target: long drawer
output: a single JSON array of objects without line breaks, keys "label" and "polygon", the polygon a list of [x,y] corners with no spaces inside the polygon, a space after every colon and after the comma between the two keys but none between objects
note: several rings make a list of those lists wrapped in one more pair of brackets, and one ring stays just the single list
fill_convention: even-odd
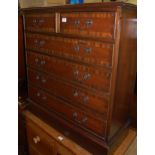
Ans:
[{"label": "long drawer", "polygon": [[77,82],[84,85],[84,86],[89,87],[96,89],[106,91],[104,92],[109,92],[110,88],[111,75],[111,71],[102,69],[97,69],[93,67],[90,67],[74,63],[53,57],[43,55],[28,51],[27,54],[27,64],[32,67],[34,67],[47,72],[51,74],[51,73],[56,75],[69,81]]},{"label": "long drawer", "polygon": [[53,13],[33,13],[31,14],[26,14],[25,17],[25,30],[31,31],[42,32],[55,32],[55,14]]},{"label": "long drawer", "polygon": [[44,35],[38,34],[33,34],[27,33],[26,36],[26,48],[40,51],[47,54],[60,56],[79,61],[84,61],[82,62],[88,63],[110,67],[112,66],[112,58],[113,48],[113,44],[107,43],[98,42],[92,41],[81,40],[75,39],[63,38],[51,36]]},{"label": "long drawer", "polygon": [[[78,126],[79,126],[84,129],[92,131],[103,137],[105,136],[106,122],[101,118],[97,118],[93,116],[93,114],[88,113],[68,104],[67,103],[52,96],[38,88],[37,88],[30,86],[29,85],[29,89],[28,93],[30,98],[31,99],[35,102],[43,106],[49,110],[53,110],[54,111],[59,115]],[[41,95],[38,95],[39,94]]]},{"label": "long drawer", "polygon": [[60,32],[66,34],[71,34],[81,36],[89,37],[102,38],[109,39],[109,40],[114,38],[115,22],[115,13],[113,12],[81,12],[83,13],[77,12],[73,12],[71,13],[62,13],[61,16],[60,28]]},{"label": "long drawer", "polygon": [[84,90],[80,88],[67,83],[65,83],[50,76],[49,76],[46,74],[29,69],[28,72],[28,81],[30,85],[35,85],[40,87],[54,94],[59,97],[63,98],[68,101],[69,101],[77,106],[78,106],[81,108],[86,107],[85,109],[89,108],[96,111],[97,112],[99,112],[105,115],[106,117],[108,106],[108,97],[101,97],[96,93],[92,93],[89,91]]}]

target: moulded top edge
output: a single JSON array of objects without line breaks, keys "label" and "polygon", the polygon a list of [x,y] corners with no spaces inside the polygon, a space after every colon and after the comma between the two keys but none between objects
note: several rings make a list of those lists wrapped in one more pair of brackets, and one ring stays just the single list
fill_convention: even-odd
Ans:
[{"label": "moulded top edge", "polygon": [[83,8],[88,9],[92,9],[93,12],[95,8],[96,9],[116,9],[118,7],[123,7],[131,9],[136,9],[137,7],[136,5],[122,2],[105,2],[101,3],[92,3],[78,4],[70,5],[70,4],[55,6],[49,6],[37,7],[21,8],[20,11],[34,11],[32,10],[39,11],[47,9],[45,10],[48,11],[57,11],[61,10],[59,11],[66,9],[64,10],[68,9],[67,10],[73,9],[77,10],[75,9],[79,9],[79,10]]}]

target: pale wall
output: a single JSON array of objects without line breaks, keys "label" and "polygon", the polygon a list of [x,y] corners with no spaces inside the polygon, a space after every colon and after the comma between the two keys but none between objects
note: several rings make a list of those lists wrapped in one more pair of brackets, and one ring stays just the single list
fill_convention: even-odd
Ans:
[{"label": "pale wall", "polygon": [[[66,4],[65,3],[66,0],[19,0],[21,7],[21,8],[25,7],[23,8],[27,7],[42,6],[49,6],[58,4],[58,5],[62,4]],[[102,2],[102,0],[84,0],[85,3]],[[127,1],[128,3],[137,4],[137,0],[129,0]],[[111,0],[104,0],[104,2],[108,2]]]},{"label": "pale wall", "polygon": [[[137,0],[127,0],[127,3],[132,3],[132,4],[136,4],[137,5]],[[104,0],[104,2],[109,2],[110,0]],[[120,0],[121,1],[121,0]],[[123,1],[123,0],[122,1]],[[126,1],[126,0],[125,0]]]}]

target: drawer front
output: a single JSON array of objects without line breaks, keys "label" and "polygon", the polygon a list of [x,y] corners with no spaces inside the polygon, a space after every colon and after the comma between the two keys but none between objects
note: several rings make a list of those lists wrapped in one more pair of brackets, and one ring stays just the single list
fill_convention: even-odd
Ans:
[{"label": "drawer front", "polygon": [[56,142],[55,147],[57,151],[56,155],[76,155],[76,153],[73,153],[68,150],[60,144],[58,142],[57,144]]},{"label": "drawer front", "polygon": [[87,107],[98,112],[102,113],[106,115],[108,107],[108,99],[106,99],[97,95],[98,94],[91,93],[80,88],[63,82],[55,79],[56,78],[54,78],[42,73],[34,71],[35,70],[29,70],[28,73],[28,80],[30,85],[35,85],[40,87],[46,90],[48,90],[48,92],[55,94],[55,95],[65,99],[65,100],[69,101],[77,106],[83,107],[83,106],[87,108]]},{"label": "drawer front", "polygon": [[104,91],[109,92],[110,89],[111,73],[109,70],[99,69],[94,68],[81,65],[74,63],[69,62],[61,59],[56,59],[56,58],[43,55],[34,53],[32,52],[27,52],[27,64],[31,66],[35,67],[39,69],[50,73],[55,74],[55,75],[70,81],[78,82],[79,84],[83,84],[83,86],[84,86]]},{"label": "drawer front", "polygon": [[36,150],[37,149],[31,146],[29,146],[29,155],[42,155]]},{"label": "drawer front", "polygon": [[[75,39],[64,38],[54,37],[47,36],[38,34],[26,34],[26,47],[29,49],[37,50],[47,54],[54,55],[62,57],[64,57],[75,60],[98,65],[110,67],[112,66],[112,58],[113,48],[113,44],[104,43],[92,41],[79,40]],[[59,46],[62,45],[64,46]]]},{"label": "drawer front", "polygon": [[40,14],[33,14],[25,15],[25,29],[29,31],[35,31],[38,32],[36,31],[40,32],[38,31],[47,32],[55,32],[55,14],[53,13],[54,14],[50,13],[44,13]]},{"label": "drawer front", "polygon": [[50,109],[56,112],[64,118],[81,127],[85,129],[87,129],[96,133],[104,137],[105,135],[105,131],[106,123],[104,120],[100,120],[100,119],[93,116],[92,115],[80,110],[77,108],[66,103],[61,100],[57,99],[56,97],[52,96],[38,88],[37,88],[30,86],[29,87],[29,91],[28,91],[30,99],[31,99],[35,102],[45,107],[50,110]]},{"label": "drawer front", "polygon": [[40,153],[38,154],[47,155],[54,155],[54,140],[43,131],[37,126],[34,124],[30,122],[28,122],[27,125],[27,130],[29,149],[30,149],[32,153],[37,151],[38,152]]},{"label": "drawer front", "polygon": [[61,33],[78,35],[79,36],[93,37],[98,38],[113,39],[114,37],[115,18],[115,13],[113,12],[85,12],[81,13],[75,12],[77,13],[62,13],[61,16],[61,20],[60,31]]}]

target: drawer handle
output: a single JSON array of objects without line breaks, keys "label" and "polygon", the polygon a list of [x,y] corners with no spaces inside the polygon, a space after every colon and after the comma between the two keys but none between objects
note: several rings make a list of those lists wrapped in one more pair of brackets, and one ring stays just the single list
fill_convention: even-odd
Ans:
[{"label": "drawer handle", "polygon": [[43,95],[42,100],[46,100],[47,98],[48,97],[44,96]]},{"label": "drawer handle", "polygon": [[76,119],[77,117],[77,112],[74,112],[73,114],[73,118]]},{"label": "drawer handle", "polygon": [[84,52],[85,51],[87,53],[91,53],[92,52],[92,48],[85,48]]},{"label": "drawer handle", "polygon": [[84,117],[81,121],[77,119],[78,114],[76,113],[78,112],[74,112],[73,115],[73,119],[80,124],[83,124],[87,122],[88,118],[86,117]]},{"label": "drawer handle", "polygon": [[43,40],[40,41],[36,39],[34,41],[35,46],[43,46],[45,43],[45,41]]},{"label": "drawer handle", "polygon": [[34,41],[35,44],[38,44],[38,40],[36,38]]},{"label": "drawer handle", "polygon": [[88,96],[84,96],[83,99],[83,101],[85,104],[88,103],[89,97]]},{"label": "drawer handle", "polygon": [[45,20],[44,19],[40,19],[39,22],[41,24],[45,22]]},{"label": "drawer handle", "polygon": [[88,27],[92,26],[93,22],[93,20],[89,19],[87,21],[86,19],[85,25],[86,23],[86,27]]},{"label": "drawer handle", "polygon": [[91,77],[90,73],[84,73],[83,78],[83,80],[87,80]]},{"label": "drawer handle", "polygon": [[45,22],[43,19],[33,19],[32,23],[33,21],[33,25],[36,25],[41,24]]},{"label": "drawer handle", "polygon": [[79,96],[78,91],[76,89],[73,94],[75,98],[76,97]]},{"label": "drawer handle", "polygon": [[35,62],[36,64],[40,61],[39,60],[38,58],[35,58]]},{"label": "drawer handle", "polygon": [[41,60],[39,64],[39,59],[37,58],[35,58],[35,63],[38,65],[45,65],[46,63],[46,61],[45,60]]},{"label": "drawer handle", "polygon": [[41,137],[37,136],[33,138],[34,143],[36,144],[40,142],[40,138]]},{"label": "drawer handle", "polygon": [[80,20],[75,20],[74,24],[76,25],[74,26],[79,26],[80,24]]},{"label": "drawer handle", "polygon": [[45,59],[44,61],[43,59],[41,62],[41,65],[45,65],[46,63]]},{"label": "drawer handle", "polygon": [[37,96],[37,97],[41,97],[39,96],[41,95],[38,91]]},{"label": "drawer handle", "polygon": [[42,79],[42,83],[46,83],[46,79]]},{"label": "drawer handle", "polygon": [[74,51],[77,52],[81,51],[80,50],[80,46],[78,45],[74,47]]},{"label": "drawer handle", "polygon": [[33,21],[32,21],[34,25],[38,24],[38,20],[37,19],[33,19]]},{"label": "drawer handle", "polygon": [[44,39],[43,41],[42,39],[39,43],[40,46],[44,45],[45,43]]},{"label": "drawer handle", "polygon": [[39,80],[40,78],[40,76],[38,74],[36,77],[36,80]]},{"label": "drawer handle", "polygon": [[74,70],[74,75],[77,77],[79,75],[79,71],[77,69],[75,72]]}]

